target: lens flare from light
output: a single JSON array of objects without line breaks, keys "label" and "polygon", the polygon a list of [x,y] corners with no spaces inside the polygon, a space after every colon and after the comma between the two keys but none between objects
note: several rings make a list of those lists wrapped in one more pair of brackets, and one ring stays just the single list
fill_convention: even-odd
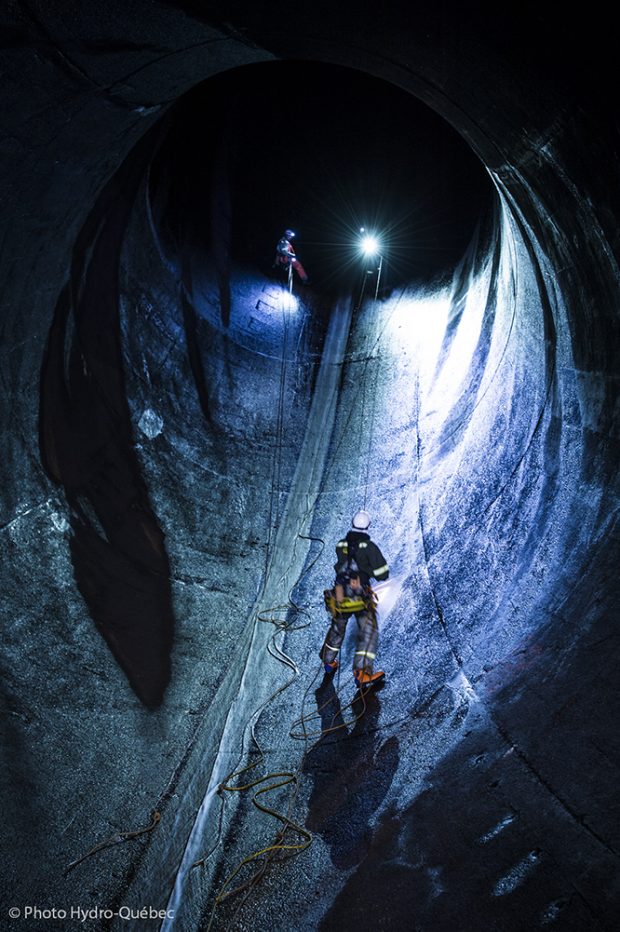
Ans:
[{"label": "lens flare from light", "polygon": [[379,250],[379,243],[375,236],[365,235],[361,241],[361,248],[364,255],[370,257],[377,254]]}]

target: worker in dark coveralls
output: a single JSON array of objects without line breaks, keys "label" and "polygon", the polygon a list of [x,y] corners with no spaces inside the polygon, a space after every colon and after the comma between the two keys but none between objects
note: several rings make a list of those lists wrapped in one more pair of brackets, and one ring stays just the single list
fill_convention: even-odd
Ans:
[{"label": "worker in dark coveralls", "polygon": [[380,582],[389,578],[389,567],[379,547],[371,540],[368,532],[370,517],[366,511],[358,511],[352,519],[352,526],[345,537],[336,544],[337,561],[334,567],[336,575],[334,590],[332,622],[320,654],[327,674],[335,672],[339,664],[338,657],[345,635],[348,620],[354,614],[357,622],[357,640],[353,666],[354,677],[359,686],[371,685],[384,678],[383,671],[373,672],[378,644],[378,629],[375,606],[369,584],[372,577]]}]

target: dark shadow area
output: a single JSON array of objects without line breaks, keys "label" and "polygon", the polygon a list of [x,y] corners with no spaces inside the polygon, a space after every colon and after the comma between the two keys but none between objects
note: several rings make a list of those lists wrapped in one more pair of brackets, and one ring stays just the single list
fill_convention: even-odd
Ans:
[{"label": "dark shadow area", "polygon": [[[216,788],[244,751],[264,695],[282,684],[282,666],[258,651],[254,607],[266,575],[303,553],[285,518],[301,449],[318,451],[304,463],[313,539],[333,543],[360,504],[369,509],[401,589],[380,643],[390,687],[343,710],[335,682],[325,682],[316,696],[325,735],[310,752],[299,788],[317,844],[277,864],[248,900],[242,926],[260,932],[276,930],[506,932],[612,929],[618,914],[617,736],[619,339],[618,136],[613,29],[598,9],[548,11],[529,0],[523,5],[313,3],[292,7],[196,0],[105,5],[20,0],[6,6],[8,54],[3,57],[5,153],[2,352],[4,469],[1,526],[5,551],[2,706],[6,721],[4,894],[12,904],[164,907],[180,879],[176,928],[203,929],[237,852],[261,851],[275,837],[247,796],[220,818]],[[321,394],[321,350],[335,300],[368,272],[356,247],[361,225],[382,237],[384,305],[358,307],[334,377],[334,421],[307,416]],[[290,655],[302,675],[259,722],[274,769],[299,769],[301,751],[278,711],[307,703],[305,658],[315,659],[322,635],[310,624],[296,632]],[[278,304],[273,262],[276,240],[288,226],[312,282],[289,318]],[[146,826],[152,806],[164,800],[160,829],[89,856],[61,881],[61,868],[102,839]],[[319,562],[300,605],[314,615],[324,581]],[[213,853],[201,872],[191,870],[194,850]],[[142,432],[140,411],[161,426]]]},{"label": "dark shadow area", "polygon": [[189,362],[198,395],[201,410],[208,424],[213,428],[213,420],[207,380],[202,358],[199,335],[199,321],[194,307],[182,285],[179,290],[179,298],[182,310],[183,321]]},{"label": "dark shadow area", "polygon": [[373,832],[369,824],[385,798],[399,763],[398,740],[393,736],[383,740],[379,724],[380,702],[375,692],[368,692],[363,696],[357,693],[348,714],[356,722],[351,726],[346,725],[332,677],[325,677],[315,694],[324,737],[310,751],[303,770],[313,781],[306,826],[321,836],[328,846],[334,867],[345,871],[363,860],[372,846]]},{"label": "dark shadow area", "polygon": [[[363,862],[349,880],[319,927],[324,930],[363,928],[417,929],[500,930],[559,929],[577,932],[615,929],[617,918],[617,860],[620,843],[620,824],[615,798],[620,748],[612,722],[617,720],[616,675],[612,644],[617,635],[618,617],[600,617],[591,590],[610,589],[610,566],[603,558],[591,580],[576,583],[567,611],[543,632],[536,633],[476,684],[477,701],[469,707],[464,733],[457,747],[429,774],[418,797],[403,811],[387,807]],[[584,723],[597,719],[594,710],[607,709],[599,715],[596,728],[584,733]],[[435,715],[453,715],[450,703]]]},{"label": "dark shadow area", "polygon": [[118,270],[123,237],[135,195],[160,131],[147,135],[101,193],[75,244],[69,281],[58,300],[41,371],[40,396],[40,453],[47,475],[63,488],[70,506],[71,536],[70,547],[76,582],[90,614],[141,701],[150,708],[160,705],[170,677],[170,656],[174,628],[169,579],[170,567],[164,544],[164,536],[150,503],[134,448],[134,439],[125,389],[120,334]]},{"label": "dark shadow area", "polygon": [[173,264],[187,248],[202,254],[202,261],[212,266],[220,293],[222,321],[228,322],[230,309],[230,277],[233,261],[261,271],[267,278],[279,278],[273,266],[277,241],[287,226],[296,232],[295,248],[316,290],[335,295],[345,283],[356,283],[365,261],[359,247],[361,225],[379,236],[383,255],[381,293],[413,281],[424,283],[449,275],[458,264],[494,191],[482,166],[463,140],[427,106],[394,86],[352,69],[308,62],[280,61],[248,66],[215,77],[194,89],[175,106],[173,128],[152,168],[151,187],[157,231]]}]

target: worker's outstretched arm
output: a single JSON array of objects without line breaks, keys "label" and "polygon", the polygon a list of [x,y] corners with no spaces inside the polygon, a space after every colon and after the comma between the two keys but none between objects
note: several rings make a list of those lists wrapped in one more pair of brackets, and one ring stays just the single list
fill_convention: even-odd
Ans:
[{"label": "worker's outstretched arm", "polygon": [[378,547],[371,543],[369,556],[370,558],[372,569],[372,576],[379,581],[383,581],[389,579],[389,567],[386,560]]}]

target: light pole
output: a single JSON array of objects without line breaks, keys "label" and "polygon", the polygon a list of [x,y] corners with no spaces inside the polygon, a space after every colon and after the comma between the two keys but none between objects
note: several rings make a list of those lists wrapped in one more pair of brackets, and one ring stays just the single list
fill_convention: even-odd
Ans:
[{"label": "light pole", "polygon": [[[359,245],[363,256],[367,259],[378,258],[377,275],[374,300],[377,299],[383,264],[383,256],[380,250],[380,243],[377,237],[367,232],[364,227],[360,227],[360,231],[362,238]],[[368,270],[366,268],[360,296],[359,306],[363,297]]]}]

